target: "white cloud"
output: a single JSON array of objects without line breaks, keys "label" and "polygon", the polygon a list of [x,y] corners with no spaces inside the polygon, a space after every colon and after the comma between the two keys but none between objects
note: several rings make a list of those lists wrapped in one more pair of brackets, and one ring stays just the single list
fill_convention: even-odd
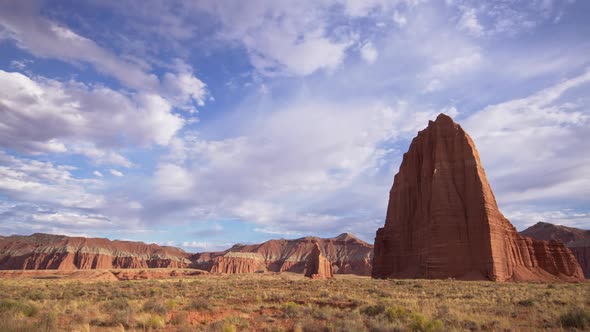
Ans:
[{"label": "white cloud", "polygon": [[147,74],[140,68],[132,63],[123,61],[107,50],[99,46],[93,41],[78,34],[66,27],[41,17],[38,12],[37,4],[24,4],[11,2],[3,4],[0,13],[0,25],[10,32],[9,36],[17,41],[19,46],[40,57],[48,57],[61,59],[67,61],[84,61],[93,65],[100,71],[104,72],[116,78],[123,83],[133,88],[145,90],[156,90],[159,81],[155,75]]},{"label": "white cloud", "polygon": [[51,163],[25,159],[21,159],[7,155],[0,151],[0,192],[7,197],[28,202],[43,203],[64,207],[87,208],[95,208],[101,206],[105,200],[103,196],[89,192],[94,187],[100,187],[100,183],[96,180],[74,178],[70,171],[74,168],[67,166],[56,166]]},{"label": "white cloud", "polygon": [[90,143],[76,143],[70,145],[68,150],[67,148],[62,152],[68,151],[72,153],[83,155],[98,164],[105,164],[116,165],[129,168],[133,166],[133,163],[127,159],[127,158],[116,152],[97,148],[97,147]]},{"label": "white cloud", "polygon": [[94,175],[98,177],[103,177],[103,174],[99,171],[95,170],[93,173],[93,175]]},{"label": "white cloud", "polygon": [[371,64],[373,63],[377,60],[378,56],[378,52],[374,45],[370,42],[366,42],[361,48],[361,55],[364,61],[365,60],[367,63]]},{"label": "white cloud", "polygon": [[222,25],[222,38],[239,41],[246,47],[252,64],[262,73],[268,75],[283,74],[305,76],[323,69],[332,70],[339,66],[345,56],[345,52],[352,44],[351,36],[343,36],[336,38],[328,35],[326,18],[325,14],[329,11],[329,4],[324,4],[308,1],[295,3],[279,2],[253,1],[246,3],[238,2],[203,2],[196,5],[218,18]]},{"label": "white cloud", "polygon": [[111,175],[118,177],[123,177],[124,175],[123,173],[119,171],[114,169],[110,169],[109,171]]},{"label": "white cloud", "polygon": [[187,242],[189,241],[181,243],[183,244],[181,245],[186,248],[197,249],[205,249],[211,247],[211,244],[207,242],[200,241],[195,241]]},{"label": "white cloud", "polygon": [[206,84],[193,75],[192,68],[179,59],[175,60],[176,73],[166,73],[163,78],[162,88],[165,96],[169,100],[176,106],[190,112],[195,112],[193,105],[194,102],[198,106],[204,106],[207,95]]},{"label": "white cloud", "polygon": [[566,93],[573,94],[577,89],[590,83],[590,70],[586,72],[540,91],[527,97],[489,106],[467,118],[462,124],[475,140],[492,184],[497,192],[498,202],[516,211],[516,205],[529,204],[547,207],[558,202],[563,206],[589,205],[590,189],[590,174],[587,166],[590,161],[590,150],[587,143],[590,138],[590,117],[587,110],[590,105],[587,100],[582,99],[577,103],[561,99]]},{"label": "white cloud", "polygon": [[558,21],[564,10],[574,2],[564,1],[555,2],[549,1],[538,1],[520,2],[517,4],[501,1],[487,1],[477,2],[465,0],[446,1],[447,6],[457,9],[460,15],[457,25],[458,28],[474,36],[501,34],[511,36],[515,36],[532,29],[544,23]]},{"label": "white cloud", "polygon": [[555,224],[584,229],[589,229],[588,225],[590,225],[590,213],[586,212],[578,212],[571,210],[548,210],[541,208],[522,207],[514,210],[509,209],[504,212],[505,216],[515,224],[519,225],[518,230],[521,231],[535,224],[540,221],[547,222]]},{"label": "white cloud", "polygon": [[60,225],[72,227],[89,228],[94,228],[110,226],[112,223],[105,216],[99,215],[91,215],[72,212],[57,212],[53,213],[37,213],[32,215],[32,219],[33,221],[41,224],[46,223],[54,225]]},{"label": "white cloud", "polygon": [[82,154],[94,159],[99,163],[109,163],[129,167],[133,164],[120,154],[96,146],[118,147],[127,143],[144,144],[156,143],[165,146],[184,124],[183,118],[172,113],[170,104],[157,95],[139,94],[130,96],[101,86],[88,86],[78,82],[71,81],[65,84],[57,81],[37,77],[32,79],[20,73],[11,73],[0,70],[0,104],[5,111],[5,116],[0,117],[0,146],[30,153],[59,152],[69,152]]},{"label": "white cloud", "polygon": [[[393,171],[390,159],[392,151],[385,147],[401,136],[412,135],[432,118],[436,112],[417,112],[403,101],[391,106],[375,103],[344,102],[332,103],[303,99],[288,103],[288,107],[270,112],[255,119],[241,119],[229,124],[236,136],[218,140],[207,140],[193,133],[174,140],[170,146],[171,150],[154,175],[147,212],[157,208],[158,213],[168,213],[189,220],[242,220],[262,225],[261,229],[278,229],[282,232],[311,232],[315,226],[318,231],[337,228],[339,222],[348,223],[375,219],[374,213],[381,215]],[[355,216],[341,216],[342,210]]]},{"label": "white cloud", "polygon": [[478,37],[483,34],[483,28],[478,21],[476,12],[474,8],[463,8],[463,12],[461,17],[459,20],[458,25],[459,29],[463,30],[474,36]]},{"label": "white cloud", "polygon": [[165,163],[159,165],[154,175],[157,187],[160,194],[166,196],[175,196],[190,195],[190,191],[193,186],[193,179],[190,173],[180,166],[169,163]]},{"label": "white cloud", "polygon": [[407,23],[407,18],[399,12],[400,11],[395,10],[393,16],[393,21],[401,28],[405,27]]},{"label": "white cloud", "polygon": [[299,232],[286,230],[271,228],[255,228],[253,231],[267,234],[278,235],[296,236],[303,235]]}]

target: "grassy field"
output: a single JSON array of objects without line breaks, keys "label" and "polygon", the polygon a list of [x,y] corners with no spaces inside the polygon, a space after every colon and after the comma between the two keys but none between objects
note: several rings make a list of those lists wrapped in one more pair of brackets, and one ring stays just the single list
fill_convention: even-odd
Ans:
[{"label": "grassy field", "polygon": [[574,284],[527,284],[455,281],[451,280],[374,280],[364,277],[340,276],[332,280],[310,280],[295,274],[261,275],[215,275],[178,279],[107,282],[84,282],[68,280],[36,279],[0,279],[0,331],[294,331],[536,331],[541,330],[564,331],[590,329],[590,283]]}]

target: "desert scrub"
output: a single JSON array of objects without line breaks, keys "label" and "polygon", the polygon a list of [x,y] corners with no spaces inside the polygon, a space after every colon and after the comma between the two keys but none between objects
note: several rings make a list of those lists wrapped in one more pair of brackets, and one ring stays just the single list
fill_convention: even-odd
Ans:
[{"label": "desert scrub", "polygon": [[[440,328],[451,331],[485,330],[489,331],[526,330],[564,331],[589,329],[590,283],[568,284],[527,284],[438,280],[376,280],[365,277],[337,275],[335,279],[323,281],[307,279],[298,274],[285,273],[279,274],[224,275],[164,280],[135,280],[119,282],[78,282],[67,280],[0,279],[0,331],[43,331],[42,320],[51,323],[51,317],[44,317],[44,313],[53,313],[56,319],[52,323],[57,331],[119,330],[123,328],[127,331],[167,330],[174,331],[222,331],[224,323],[227,329],[235,327],[237,331],[292,331],[297,328],[301,330],[352,331],[433,331]],[[42,293],[43,300],[33,300],[37,293]],[[531,300],[533,305],[527,307],[526,300]]]},{"label": "desert scrub", "polygon": [[187,307],[187,309],[189,309],[201,311],[208,311],[213,309],[213,306],[208,299],[202,298],[198,298],[196,299],[192,299],[189,303]]},{"label": "desert scrub", "polygon": [[35,316],[39,312],[39,308],[34,304],[16,300],[8,299],[0,299],[0,313],[20,313],[27,317],[31,317]]},{"label": "desert scrub", "polygon": [[125,327],[129,327],[133,325],[134,319],[134,315],[135,311],[127,300],[123,298],[117,298],[112,300],[104,302],[102,305],[102,311],[108,314],[104,320],[95,320],[91,323],[92,325],[107,326],[116,326],[121,325]]},{"label": "desert scrub", "polygon": [[159,329],[163,329],[166,325],[165,319],[162,317],[158,315],[154,314],[143,314],[138,316],[137,321],[137,327],[141,328],[145,330]]},{"label": "desert scrub", "polygon": [[153,313],[155,313],[161,316],[165,316],[168,312],[168,309],[166,304],[163,300],[159,299],[149,299],[144,303],[143,307],[143,311]]},{"label": "desert scrub", "polygon": [[302,315],[302,311],[297,303],[292,302],[288,302],[282,305],[283,317],[288,318],[294,318],[298,317]]},{"label": "desert scrub", "polygon": [[563,314],[559,318],[559,324],[565,328],[576,328],[581,329],[590,328],[590,312],[587,311],[581,308],[574,308]]},{"label": "desert scrub", "polygon": [[438,320],[432,320],[428,319],[421,314],[415,312],[412,316],[412,320],[409,326],[412,331],[428,332],[441,331],[443,330],[443,325],[442,321]]},{"label": "desert scrub", "polygon": [[527,299],[525,300],[521,300],[516,303],[517,305],[525,307],[530,307],[534,306],[534,301],[531,299]]}]

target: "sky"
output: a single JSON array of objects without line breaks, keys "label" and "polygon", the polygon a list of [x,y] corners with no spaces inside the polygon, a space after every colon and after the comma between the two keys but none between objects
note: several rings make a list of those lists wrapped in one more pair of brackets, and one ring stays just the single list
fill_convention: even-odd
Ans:
[{"label": "sky", "polygon": [[256,243],[275,238],[296,238],[309,235],[331,237],[347,231],[370,243],[384,222],[389,190],[410,140],[441,112],[451,116],[473,137],[500,209],[519,231],[540,221],[590,229],[590,44],[590,1],[528,0],[469,1],[457,0],[300,0],[158,1],[154,0],[26,1],[0,0],[0,234],[31,234],[36,232],[132,240],[178,246],[192,252],[219,250],[237,243]]}]

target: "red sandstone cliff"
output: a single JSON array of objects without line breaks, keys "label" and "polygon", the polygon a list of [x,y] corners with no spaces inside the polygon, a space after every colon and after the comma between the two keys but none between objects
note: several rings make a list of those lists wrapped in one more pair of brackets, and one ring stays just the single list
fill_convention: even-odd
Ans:
[{"label": "red sandstone cliff", "polygon": [[538,222],[538,223],[520,232],[521,235],[533,238],[539,240],[555,240],[562,241],[570,250],[580,265],[586,278],[590,280],[590,230],[586,230],[543,222]]},{"label": "red sandstone cliff", "polygon": [[519,236],[515,229],[499,210],[473,141],[450,117],[441,114],[414,138],[395,178],[390,194],[385,224],[376,234],[372,276],[378,278],[438,278],[487,279],[497,281],[549,281],[556,280],[577,281],[583,279],[582,271],[571,252],[561,242],[549,241],[538,241]]},{"label": "red sandstone cliff", "polygon": [[326,279],[333,278],[332,264],[326,258],[322,253],[318,243],[316,242],[312,250],[307,259],[304,271],[304,276],[314,279]]},{"label": "red sandstone cliff", "polygon": [[102,238],[69,237],[65,236],[44,234],[34,234],[30,236],[11,236],[0,238],[0,270],[18,270],[61,269],[67,270],[76,269],[101,269],[124,268],[179,268],[186,267],[192,263],[187,258],[189,254],[178,248],[161,246],[154,244],[146,244],[141,242],[119,241],[112,241]]},{"label": "red sandstone cliff", "polygon": [[[309,256],[312,252],[316,243],[318,244],[322,253],[331,264],[335,273],[344,274],[370,275],[371,271],[372,251],[372,246],[347,233],[345,233],[333,238],[306,237],[293,240],[270,240],[261,244],[245,245],[237,245],[223,252],[207,253],[199,253],[191,257],[194,267],[213,272],[238,273],[250,273],[255,271],[290,272],[303,273]],[[254,254],[250,256],[238,257],[235,253]]]}]

